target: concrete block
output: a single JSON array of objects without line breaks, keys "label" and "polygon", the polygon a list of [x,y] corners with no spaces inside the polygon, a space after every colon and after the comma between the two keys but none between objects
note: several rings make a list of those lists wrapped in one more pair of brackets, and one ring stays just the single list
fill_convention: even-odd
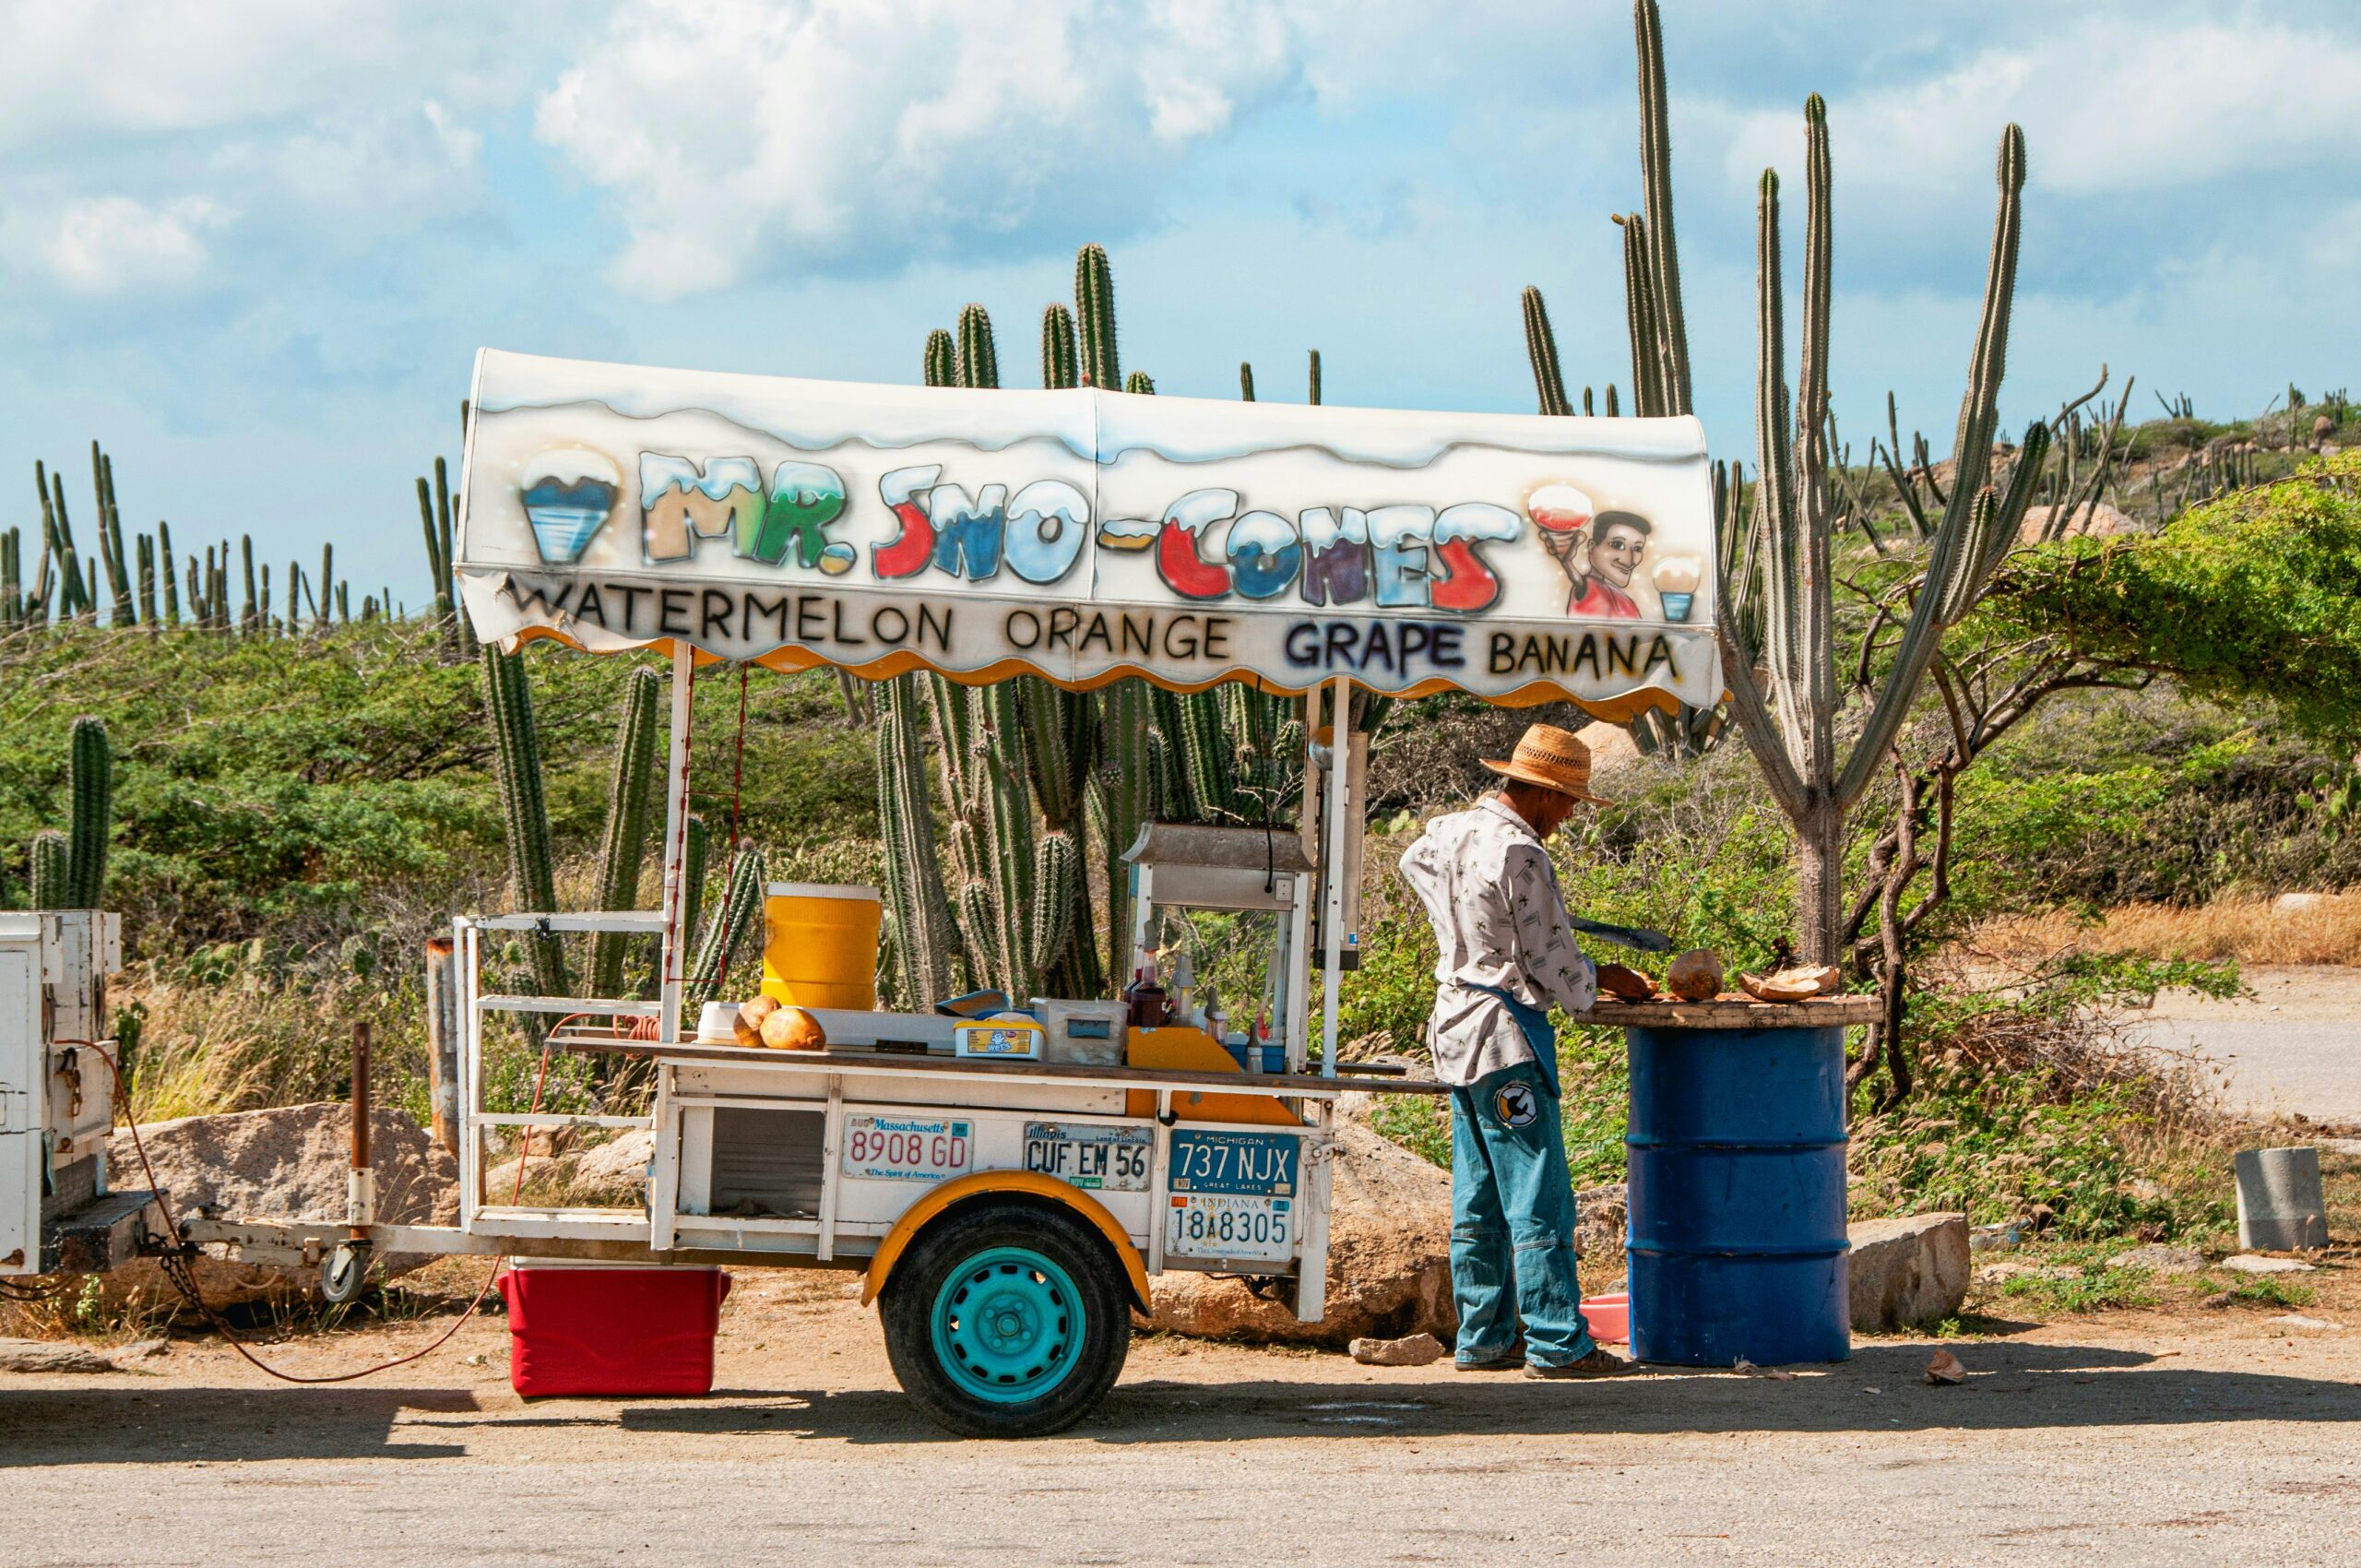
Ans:
[{"label": "concrete block", "polygon": [[2305,1146],[2237,1151],[2235,1159],[2240,1247],[2247,1250],[2290,1252],[2326,1247],[2328,1240],[2323,1185],[2318,1148]]},{"label": "concrete block", "polygon": [[1882,1332],[1933,1322],[1958,1313],[1964,1301],[1971,1273],[1967,1216],[1958,1213],[1935,1213],[1862,1222],[1850,1227],[1849,1299],[1852,1327],[1858,1332]]}]

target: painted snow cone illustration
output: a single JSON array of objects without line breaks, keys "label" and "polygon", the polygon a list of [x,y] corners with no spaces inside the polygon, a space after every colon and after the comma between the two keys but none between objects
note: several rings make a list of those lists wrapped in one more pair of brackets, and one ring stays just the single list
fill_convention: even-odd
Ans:
[{"label": "painted snow cone illustration", "polygon": [[1690,617],[1696,591],[1703,576],[1703,564],[1694,556],[1677,555],[1665,557],[1654,568],[1653,578],[1662,603],[1666,619],[1674,622],[1686,622]]},{"label": "painted snow cone illustration", "polygon": [[622,483],[618,466],[599,453],[578,446],[546,451],[527,464],[520,477],[521,500],[542,562],[552,565],[575,562],[610,516]]}]

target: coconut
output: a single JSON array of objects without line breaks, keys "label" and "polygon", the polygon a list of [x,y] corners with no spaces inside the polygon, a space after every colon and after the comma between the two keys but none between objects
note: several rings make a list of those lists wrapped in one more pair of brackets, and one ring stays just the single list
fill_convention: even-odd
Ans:
[{"label": "coconut", "polygon": [[782,1005],[763,1020],[760,1031],[762,1043],[771,1049],[816,1051],[825,1049],[827,1043],[824,1028],[814,1016],[805,1009]]},{"label": "coconut", "polygon": [[737,1043],[742,1047],[759,1047],[762,1043],[761,1028],[765,1019],[777,1011],[780,1004],[776,999],[766,995],[759,995],[740,1006],[733,1021],[733,1031]]},{"label": "coconut", "polygon": [[1837,991],[1842,985],[1842,971],[1834,965],[1791,968],[1768,976],[1740,975],[1740,985],[1747,992],[1760,1000],[1777,1003],[1798,1002]]},{"label": "coconut", "polygon": [[1654,985],[1645,975],[1619,965],[1609,964],[1599,966],[1597,976],[1598,988],[1622,1001],[1640,1002],[1651,1000],[1655,994]]},{"label": "coconut", "polygon": [[1691,1002],[1710,1000],[1722,991],[1724,980],[1723,968],[1716,953],[1706,948],[1685,951],[1673,959],[1667,972],[1666,989],[1676,997]]}]

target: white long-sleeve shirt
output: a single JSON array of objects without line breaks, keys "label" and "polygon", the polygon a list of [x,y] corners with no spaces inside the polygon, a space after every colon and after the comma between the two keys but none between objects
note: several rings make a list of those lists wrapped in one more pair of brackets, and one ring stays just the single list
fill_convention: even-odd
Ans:
[{"label": "white long-sleeve shirt", "polygon": [[1429,1027],[1429,1041],[1441,1081],[1461,1087],[1534,1057],[1533,1050],[1505,1004],[1473,986],[1493,986],[1531,1005],[1584,1013],[1596,997],[1596,968],[1574,944],[1556,875],[1544,848],[1528,825],[1499,797],[1487,795],[1471,809],[1437,817],[1404,855],[1399,867],[1429,914],[1438,940],[1437,998]]}]

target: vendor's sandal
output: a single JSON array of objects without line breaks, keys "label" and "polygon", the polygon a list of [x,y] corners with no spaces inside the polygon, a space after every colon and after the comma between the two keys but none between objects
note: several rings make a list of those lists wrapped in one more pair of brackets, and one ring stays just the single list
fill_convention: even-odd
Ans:
[{"label": "vendor's sandal", "polygon": [[1591,1352],[1572,1362],[1552,1365],[1532,1364],[1525,1367],[1524,1375],[1529,1379],[1545,1380],[1584,1380],[1627,1375],[1638,1371],[1636,1364],[1602,1348],[1595,1348]]}]

